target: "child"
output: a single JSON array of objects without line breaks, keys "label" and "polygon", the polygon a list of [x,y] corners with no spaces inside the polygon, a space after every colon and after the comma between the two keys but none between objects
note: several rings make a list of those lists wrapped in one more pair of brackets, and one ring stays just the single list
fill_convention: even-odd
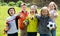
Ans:
[{"label": "child", "polygon": [[[48,6],[51,19],[55,22],[56,22],[56,19],[58,15],[57,10],[57,6],[54,2],[50,2]],[[52,28],[51,32],[52,36],[56,36],[56,26],[53,28]]]},{"label": "child", "polygon": [[36,17],[35,18],[35,14],[37,14],[37,9],[36,11],[37,7],[36,9],[35,5],[32,5],[30,9],[30,14],[28,16],[25,21],[28,22],[27,27],[27,36],[37,36],[37,23],[38,21]]},{"label": "child", "polygon": [[7,36],[18,36],[18,26],[17,15],[15,15],[15,9],[13,8],[9,8],[8,11],[9,16],[6,21],[6,28],[4,30],[6,34],[7,32]]},{"label": "child", "polygon": [[18,19],[18,23],[20,24],[18,24],[20,31],[20,36],[27,36],[27,30],[24,24],[23,23],[23,22],[26,18],[28,16],[28,12],[26,10],[26,4],[23,3],[21,6],[22,10],[19,14],[20,14],[20,18]]},{"label": "child", "polygon": [[38,24],[38,31],[40,35],[41,36],[50,36],[50,31],[47,27],[47,26],[49,22],[49,21],[53,21],[50,19],[49,11],[47,7],[43,7],[41,10],[40,16],[37,16],[39,26]]},{"label": "child", "polygon": [[53,21],[55,22],[56,20],[54,19],[56,19],[58,15],[57,10],[57,6],[54,2],[50,2],[48,6],[50,15]]}]

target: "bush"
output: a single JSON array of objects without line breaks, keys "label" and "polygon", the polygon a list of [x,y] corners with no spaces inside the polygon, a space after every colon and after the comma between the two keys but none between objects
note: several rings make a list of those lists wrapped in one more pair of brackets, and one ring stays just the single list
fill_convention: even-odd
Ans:
[{"label": "bush", "polygon": [[0,3],[0,7],[2,5],[1,1]]},{"label": "bush", "polygon": [[8,5],[10,6],[14,6],[15,4],[15,2],[9,2]]},{"label": "bush", "polygon": [[2,3],[2,7],[3,6],[7,5],[7,3]]},{"label": "bush", "polygon": [[30,3],[26,3],[27,7],[30,7],[31,6]]},{"label": "bush", "polygon": [[0,6],[6,6],[8,4],[4,2],[5,3],[1,3],[0,1]]},{"label": "bush", "polygon": [[22,1],[18,1],[16,4],[16,6],[21,7],[21,3],[24,3]]}]

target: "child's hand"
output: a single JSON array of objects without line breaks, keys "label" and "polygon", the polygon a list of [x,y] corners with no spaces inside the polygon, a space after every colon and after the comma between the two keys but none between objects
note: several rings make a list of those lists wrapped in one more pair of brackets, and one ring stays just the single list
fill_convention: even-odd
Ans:
[{"label": "child's hand", "polygon": [[5,27],[3,31],[5,32],[2,33],[6,34],[9,29],[8,27]]},{"label": "child's hand", "polygon": [[6,33],[3,29],[3,34],[7,34]]},{"label": "child's hand", "polygon": [[51,27],[50,30],[57,29],[55,27]]},{"label": "child's hand", "polygon": [[26,27],[28,23],[26,21],[25,23]]},{"label": "child's hand", "polygon": [[23,22],[26,27],[29,23],[28,20],[27,20]]},{"label": "child's hand", "polygon": [[24,25],[27,26],[27,22],[23,22]]},{"label": "child's hand", "polygon": [[18,14],[19,18],[22,18],[22,16],[19,12]]},{"label": "child's hand", "polygon": [[54,13],[54,17],[57,17],[58,15],[58,13]]},{"label": "child's hand", "polygon": [[56,27],[51,28],[54,29],[56,29]]},{"label": "child's hand", "polygon": [[4,30],[3,34],[6,34],[7,33],[7,29],[5,27],[4,29],[3,32]]}]

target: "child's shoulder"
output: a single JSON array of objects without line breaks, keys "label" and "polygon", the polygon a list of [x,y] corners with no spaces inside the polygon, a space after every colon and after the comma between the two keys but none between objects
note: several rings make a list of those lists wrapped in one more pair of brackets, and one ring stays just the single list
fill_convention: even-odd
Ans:
[{"label": "child's shoulder", "polygon": [[18,16],[20,14],[14,14],[14,17]]},{"label": "child's shoulder", "polygon": [[10,16],[5,19],[7,20],[11,18],[12,17]]},{"label": "child's shoulder", "polygon": [[36,15],[36,16],[39,20],[41,17],[41,15]]},{"label": "child's shoulder", "polygon": [[9,21],[10,20],[10,16],[6,18],[6,21]]},{"label": "child's shoulder", "polygon": [[31,16],[29,13],[28,16],[25,18],[29,19]]}]

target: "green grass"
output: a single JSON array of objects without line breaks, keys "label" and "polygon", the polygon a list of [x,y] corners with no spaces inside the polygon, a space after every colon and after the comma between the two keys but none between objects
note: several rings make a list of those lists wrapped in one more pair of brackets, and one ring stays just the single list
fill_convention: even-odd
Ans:
[{"label": "green grass", "polygon": [[[5,24],[6,20],[5,22],[6,18],[10,15],[7,14],[7,9],[8,11],[9,6],[0,6],[0,36],[5,36],[7,35],[5,34],[6,35],[3,34],[3,30],[5,26]],[[56,32],[57,36],[60,36],[60,15],[59,15],[56,21],[57,25],[57,34]],[[20,10],[21,12],[21,8],[17,7],[15,7],[17,14]],[[60,9],[59,11],[58,9],[58,14],[60,14],[60,11],[59,13]],[[40,11],[38,8],[38,13]],[[26,9],[29,11],[29,8]],[[39,36],[39,35],[38,34],[38,36]]]}]

